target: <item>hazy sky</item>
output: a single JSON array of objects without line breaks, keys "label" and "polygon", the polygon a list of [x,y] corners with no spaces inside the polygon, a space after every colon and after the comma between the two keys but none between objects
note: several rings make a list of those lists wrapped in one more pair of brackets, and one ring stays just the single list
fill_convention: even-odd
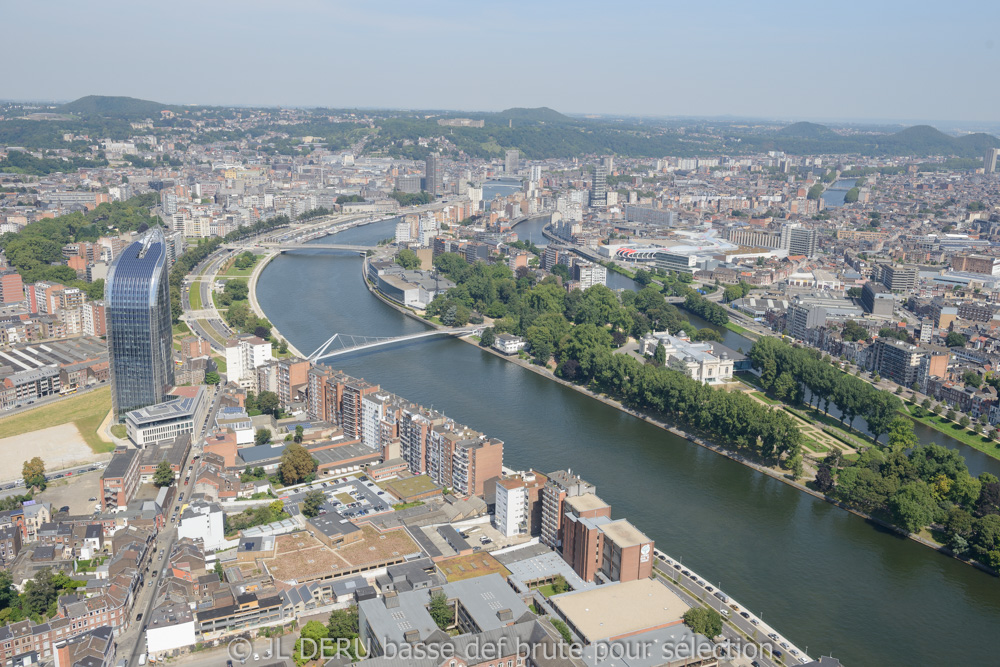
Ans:
[{"label": "hazy sky", "polygon": [[563,112],[714,116],[730,115],[790,119],[935,119],[993,121],[1000,117],[1000,2],[885,1],[821,3],[712,0],[591,2],[587,0],[376,2],[345,3],[334,0],[171,0],[156,2],[39,0],[2,3],[4,54],[0,99],[67,100],[90,94],[125,95],[171,103],[499,110],[514,106],[548,106]]}]

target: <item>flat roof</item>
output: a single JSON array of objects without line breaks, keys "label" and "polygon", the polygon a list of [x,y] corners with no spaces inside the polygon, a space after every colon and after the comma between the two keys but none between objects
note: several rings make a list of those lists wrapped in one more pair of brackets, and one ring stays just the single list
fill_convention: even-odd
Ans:
[{"label": "flat roof", "polygon": [[679,623],[689,607],[663,584],[651,579],[640,579],[625,583],[610,584],[586,590],[552,597],[550,600],[588,643],[604,639],[611,639]]},{"label": "flat roof", "polygon": [[426,475],[421,475],[402,479],[396,479],[384,483],[384,488],[392,492],[398,497],[403,498],[436,490],[442,488]]},{"label": "flat roof", "polygon": [[564,502],[578,512],[582,512],[609,507],[602,499],[595,494],[591,493],[586,493],[579,495],[566,498]]},{"label": "flat roof", "polygon": [[602,530],[606,536],[611,538],[621,548],[636,546],[648,543],[652,541],[625,519],[620,519],[603,526]]}]

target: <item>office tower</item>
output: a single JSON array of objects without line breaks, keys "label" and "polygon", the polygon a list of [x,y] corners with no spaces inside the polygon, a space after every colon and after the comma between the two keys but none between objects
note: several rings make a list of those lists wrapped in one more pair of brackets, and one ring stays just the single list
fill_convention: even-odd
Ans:
[{"label": "office tower", "polygon": [[606,182],[607,172],[603,165],[599,165],[595,167],[592,186],[590,196],[590,207],[595,208],[603,208],[607,206],[607,186]]},{"label": "office tower", "polygon": [[25,300],[25,296],[24,287],[21,275],[14,269],[5,269],[0,271],[0,301],[5,304],[20,302]]},{"label": "office tower", "polygon": [[512,175],[517,173],[519,166],[519,151],[516,149],[506,150],[505,161],[505,173]]},{"label": "office tower", "polygon": [[437,195],[440,191],[442,182],[442,178],[438,161],[438,156],[435,154],[429,154],[425,160],[425,190],[433,195]]},{"label": "office tower", "polygon": [[796,223],[786,223],[782,225],[780,237],[780,248],[788,250],[790,255],[804,255],[807,257],[814,257],[818,252],[818,235],[816,230],[812,229],[807,229]]},{"label": "office tower", "polygon": [[158,227],[147,233],[117,256],[109,268],[105,286],[105,300],[113,411],[116,419],[121,422],[128,411],[162,402],[175,383],[172,356],[172,337],[167,255],[163,233]]},{"label": "office tower", "polygon": [[995,173],[997,168],[998,158],[1000,158],[1000,148],[987,148],[984,158],[984,173]]},{"label": "office tower", "polygon": [[541,165],[533,165],[530,169],[530,181],[536,183],[540,182],[542,171]]},{"label": "office tower", "polygon": [[614,168],[614,156],[603,156],[601,159],[601,164],[605,169],[607,173],[611,173]]}]

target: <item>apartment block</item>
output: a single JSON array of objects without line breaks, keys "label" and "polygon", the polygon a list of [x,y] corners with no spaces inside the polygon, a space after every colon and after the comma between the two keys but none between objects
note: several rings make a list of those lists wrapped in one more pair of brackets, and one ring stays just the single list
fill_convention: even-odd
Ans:
[{"label": "apartment block", "polygon": [[550,472],[540,494],[541,505],[540,518],[541,524],[540,528],[541,542],[550,547],[557,549],[561,547],[560,531],[562,526],[563,508],[566,499],[588,493],[596,493],[596,487],[580,478],[569,470]]}]

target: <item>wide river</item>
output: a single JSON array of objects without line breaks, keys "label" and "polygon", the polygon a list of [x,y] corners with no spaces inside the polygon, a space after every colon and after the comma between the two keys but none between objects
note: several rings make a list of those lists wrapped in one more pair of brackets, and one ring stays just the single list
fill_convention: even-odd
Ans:
[{"label": "wide river", "polygon": [[[569,468],[597,486],[597,493],[612,505],[614,517],[627,517],[665,550],[756,612],[812,656],[833,655],[849,666],[998,664],[996,631],[1000,624],[1000,584],[996,579],[911,541],[897,537],[835,507],[461,341],[445,338],[431,338],[332,359],[336,367],[450,416],[505,442],[505,464],[516,469],[534,468],[544,472]],[[362,281],[358,255],[320,250],[285,253],[267,267],[259,280],[258,298],[269,319],[306,355],[336,332],[373,336],[392,336],[423,330],[423,326],[370,296]],[[336,236],[339,242],[369,244],[393,234],[393,221],[348,230]],[[997,471],[996,461],[981,457],[970,468]],[[749,347],[745,340],[729,338],[729,345]]]}]

